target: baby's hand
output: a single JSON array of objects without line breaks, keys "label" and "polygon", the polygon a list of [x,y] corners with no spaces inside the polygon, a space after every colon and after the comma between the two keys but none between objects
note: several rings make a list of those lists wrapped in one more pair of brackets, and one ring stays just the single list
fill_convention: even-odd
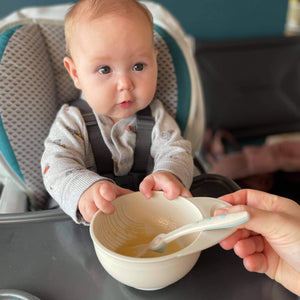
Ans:
[{"label": "baby's hand", "polygon": [[101,180],[96,182],[85,191],[81,196],[78,203],[78,208],[83,217],[87,222],[91,222],[93,215],[99,210],[106,214],[111,214],[115,212],[115,207],[110,203],[114,200],[119,196],[130,193],[131,191],[127,189],[122,188],[109,181],[105,180]]},{"label": "baby's hand", "polygon": [[159,171],[154,173],[153,173],[144,178],[139,187],[141,194],[142,192],[147,199],[151,198],[152,194],[152,190],[160,191],[160,190],[164,191],[164,195],[167,199],[172,200],[179,196],[188,197],[186,198],[193,197],[189,191],[174,174],[166,171]]}]

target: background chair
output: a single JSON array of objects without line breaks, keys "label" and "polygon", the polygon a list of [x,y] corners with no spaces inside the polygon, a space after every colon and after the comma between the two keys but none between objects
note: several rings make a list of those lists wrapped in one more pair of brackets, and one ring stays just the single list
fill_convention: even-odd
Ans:
[{"label": "background chair", "polygon": [[[259,179],[269,182],[262,182],[261,188],[300,201],[300,195],[298,187],[300,182],[300,154],[295,153],[300,146],[299,142],[300,122],[300,91],[299,87],[300,49],[300,36],[278,36],[274,37],[237,40],[212,41],[210,42],[198,41],[196,53],[202,84],[205,104],[206,127],[212,134],[219,133],[218,147],[223,151],[216,160],[216,167],[219,163],[219,174],[227,176],[229,167],[237,167],[252,153],[257,152],[255,165],[260,167],[259,173],[251,174],[251,180],[241,182],[238,172],[232,179],[237,180],[242,187],[260,187]],[[232,153],[239,154],[239,163],[235,158]],[[207,148],[202,151],[207,157]],[[274,163],[274,169],[268,162]],[[227,161],[227,171],[225,164],[225,157]],[[253,172],[248,165],[249,173]],[[266,166],[265,173],[262,166]],[[277,168],[276,163],[281,165]]]}]

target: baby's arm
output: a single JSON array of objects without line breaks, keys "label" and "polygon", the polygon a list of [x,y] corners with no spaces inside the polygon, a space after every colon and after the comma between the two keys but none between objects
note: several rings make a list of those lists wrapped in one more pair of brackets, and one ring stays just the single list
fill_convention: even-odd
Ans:
[{"label": "baby's arm", "polygon": [[106,214],[112,214],[115,209],[111,202],[117,197],[131,192],[131,191],[120,187],[109,181],[105,180],[101,180],[96,182],[85,191],[81,196],[78,203],[78,208],[82,216],[86,222],[91,222],[93,215],[99,210]]},{"label": "baby's arm", "polygon": [[167,171],[158,171],[151,174],[144,178],[140,185],[140,192],[144,194],[146,198],[150,198],[152,194],[152,190],[160,190],[164,191],[164,194],[167,199],[172,200],[179,196],[182,196],[187,198],[192,197],[191,193],[189,191],[175,175]]},{"label": "baby's arm", "polygon": [[44,183],[47,190],[52,197],[59,203],[60,207],[78,223],[84,221],[78,213],[78,203],[83,193],[96,183],[107,178],[101,176],[97,174],[93,155],[84,121],[78,109],[64,105],[59,111],[48,136],[45,142],[45,149],[41,161]]},{"label": "baby's arm", "polygon": [[151,190],[163,190],[167,199],[173,199],[180,195],[188,197],[192,195],[187,191],[192,182],[194,169],[193,164],[193,158],[191,152],[191,143],[183,138],[176,122],[165,110],[160,101],[153,101],[151,105],[152,112],[155,119],[155,124],[152,133],[152,139],[151,154],[154,159],[154,168],[152,174],[146,177],[140,186],[140,190],[147,198],[151,194]]}]

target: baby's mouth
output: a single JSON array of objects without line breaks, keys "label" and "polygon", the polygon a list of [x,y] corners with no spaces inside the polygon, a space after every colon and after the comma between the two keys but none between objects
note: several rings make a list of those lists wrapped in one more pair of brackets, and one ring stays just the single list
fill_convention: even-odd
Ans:
[{"label": "baby's mouth", "polygon": [[127,100],[124,101],[116,105],[119,107],[122,108],[127,108],[131,106],[132,102],[133,101]]}]

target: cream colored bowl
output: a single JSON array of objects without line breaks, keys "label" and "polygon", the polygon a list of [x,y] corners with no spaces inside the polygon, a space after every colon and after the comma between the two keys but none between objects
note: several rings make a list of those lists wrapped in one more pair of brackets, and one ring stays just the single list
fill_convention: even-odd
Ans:
[{"label": "cream colored bowl", "polygon": [[203,218],[202,214],[198,208],[190,201],[181,197],[171,201],[166,199],[161,192],[153,192],[153,197],[147,200],[141,193],[138,192],[118,197],[113,203],[117,209],[113,215],[106,215],[100,212],[95,215],[90,226],[90,232],[98,259],[106,271],[117,280],[124,284],[138,289],[147,290],[154,290],[163,288],[177,281],[183,277],[193,268],[199,257],[200,251],[185,255],[185,249],[193,244],[199,235],[199,233],[190,234],[182,237],[177,240],[181,250],[160,257],[142,258],[130,257],[116,253],[117,249],[127,240],[132,238],[140,231],[150,231],[154,228],[156,234],[163,232],[168,232],[183,225],[194,222]]}]

